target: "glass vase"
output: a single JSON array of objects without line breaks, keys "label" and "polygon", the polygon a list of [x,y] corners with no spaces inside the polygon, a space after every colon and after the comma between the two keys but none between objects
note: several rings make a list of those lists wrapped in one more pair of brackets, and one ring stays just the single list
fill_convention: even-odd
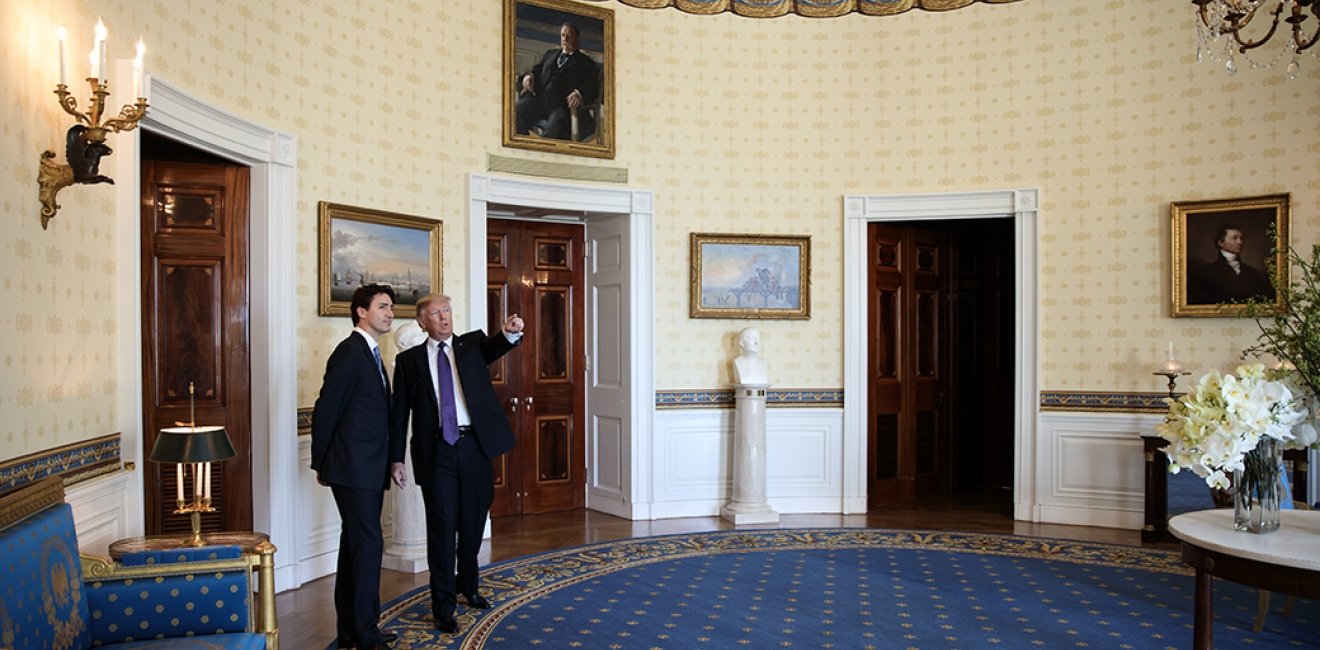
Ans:
[{"label": "glass vase", "polygon": [[1234,471],[1233,477],[1234,497],[1234,526],[1236,530],[1257,533],[1267,533],[1277,530],[1280,524],[1280,510],[1282,459],[1282,444],[1276,439],[1262,436],[1256,448],[1245,454],[1243,469]]}]

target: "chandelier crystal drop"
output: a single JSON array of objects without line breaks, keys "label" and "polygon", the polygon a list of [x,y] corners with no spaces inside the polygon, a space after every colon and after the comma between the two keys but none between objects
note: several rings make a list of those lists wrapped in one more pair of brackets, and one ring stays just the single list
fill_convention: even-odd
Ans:
[{"label": "chandelier crystal drop", "polygon": [[[1297,78],[1301,65],[1299,55],[1311,49],[1320,39],[1320,0],[1191,0],[1197,8],[1197,29],[1196,60],[1200,63],[1205,57],[1225,62],[1224,69],[1229,74],[1236,74],[1240,65],[1234,60],[1240,58],[1253,69],[1268,68],[1287,58],[1286,76],[1290,79]],[[1261,55],[1268,50],[1257,50],[1276,37],[1275,43],[1282,43],[1281,47],[1266,48],[1273,53],[1266,57]],[[1310,52],[1314,58],[1320,47]]]}]

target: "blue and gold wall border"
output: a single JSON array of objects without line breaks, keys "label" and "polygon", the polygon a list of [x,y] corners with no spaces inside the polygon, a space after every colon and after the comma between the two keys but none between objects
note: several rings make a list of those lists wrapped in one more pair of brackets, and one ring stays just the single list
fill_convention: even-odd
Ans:
[{"label": "blue and gold wall border", "polygon": [[64,485],[68,486],[98,476],[119,470],[121,466],[121,433],[107,435],[55,448],[0,462],[0,494],[51,476],[60,476]]},{"label": "blue and gold wall border", "polygon": [[1162,413],[1167,411],[1167,393],[1143,393],[1068,391],[1041,391],[1040,396],[1040,410],[1045,411],[1077,411],[1133,413]]},{"label": "blue and gold wall border", "polygon": [[[732,408],[736,405],[732,389],[656,391],[655,409],[660,410],[714,408]],[[796,407],[800,408],[807,407],[841,408],[843,404],[843,391],[838,389],[791,389],[773,390],[768,391],[766,403],[767,407],[788,408]]]},{"label": "blue and gold wall border", "polygon": [[[1168,393],[1139,393],[1072,391],[1041,391],[1039,407],[1043,411],[1076,411],[1126,413],[1161,413],[1167,410],[1165,402]],[[660,410],[734,408],[735,402],[732,389],[710,389],[706,390],[658,390],[655,395],[655,409]],[[767,406],[777,408],[812,407],[843,408],[843,389],[773,389],[768,392]],[[313,408],[305,407],[297,410],[298,435],[309,435]]]}]

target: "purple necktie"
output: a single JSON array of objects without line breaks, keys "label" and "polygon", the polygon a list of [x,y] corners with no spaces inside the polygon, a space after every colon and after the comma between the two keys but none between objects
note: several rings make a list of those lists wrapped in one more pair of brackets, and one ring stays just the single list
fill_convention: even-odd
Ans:
[{"label": "purple necktie", "polygon": [[454,383],[452,367],[445,352],[446,343],[440,342],[437,357],[437,372],[440,397],[442,438],[452,446],[458,441],[459,437],[457,414],[454,392]]}]

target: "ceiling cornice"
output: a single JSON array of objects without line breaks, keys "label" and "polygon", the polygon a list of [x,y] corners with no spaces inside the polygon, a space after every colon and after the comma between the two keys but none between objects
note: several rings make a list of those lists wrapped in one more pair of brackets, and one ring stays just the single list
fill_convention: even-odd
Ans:
[{"label": "ceiling cornice", "polygon": [[[814,18],[835,17],[855,13],[876,16],[896,15],[914,9],[929,11],[947,11],[966,7],[977,3],[994,4],[1005,4],[1022,0],[615,0],[628,6],[652,9],[673,8],[692,14],[716,14],[729,12],[741,16],[757,18],[770,18],[793,14]],[[607,0],[592,0],[600,3]]]}]

